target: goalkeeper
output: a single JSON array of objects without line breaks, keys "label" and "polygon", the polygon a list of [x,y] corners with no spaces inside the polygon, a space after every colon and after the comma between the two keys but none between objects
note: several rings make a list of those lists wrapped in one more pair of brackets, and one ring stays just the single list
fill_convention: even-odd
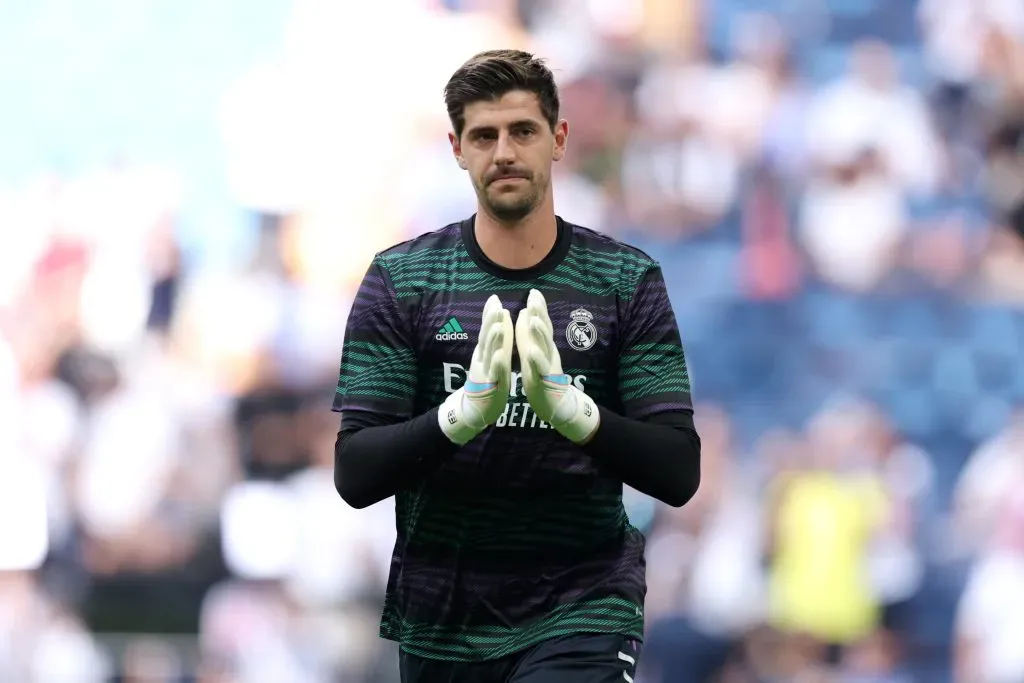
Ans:
[{"label": "goalkeeper", "polygon": [[453,73],[445,91],[454,161],[467,172],[479,200],[476,215],[376,254],[363,280],[348,319],[334,409],[343,414],[335,452],[335,484],[343,499],[358,509],[395,496],[397,536],[380,628],[380,636],[399,642],[402,682],[618,683],[632,681],[644,634],[644,536],[630,524],[622,504],[623,483],[675,507],[688,502],[699,485],[700,441],[694,429],[688,374],[680,337],[659,266],[643,252],[555,215],[551,182],[552,164],[564,158],[568,134],[552,74],[541,61],[519,50],[479,54]]}]

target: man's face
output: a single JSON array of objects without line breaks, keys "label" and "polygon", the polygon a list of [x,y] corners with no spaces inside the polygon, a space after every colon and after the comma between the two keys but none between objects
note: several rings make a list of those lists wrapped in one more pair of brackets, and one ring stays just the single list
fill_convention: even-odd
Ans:
[{"label": "man's face", "polygon": [[552,163],[563,158],[568,131],[567,122],[559,121],[553,132],[542,114],[536,94],[524,91],[513,91],[494,101],[480,101],[466,106],[464,110],[465,124],[461,139],[449,134],[454,154],[461,167],[468,171],[481,206],[498,220],[517,221],[527,216],[543,199],[550,184]]}]

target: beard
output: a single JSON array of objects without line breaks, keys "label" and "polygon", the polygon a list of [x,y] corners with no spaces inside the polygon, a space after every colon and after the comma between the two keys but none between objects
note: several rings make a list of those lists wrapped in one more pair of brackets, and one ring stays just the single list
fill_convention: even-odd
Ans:
[{"label": "beard", "polygon": [[540,185],[530,178],[528,187],[516,192],[492,192],[489,185],[479,189],[477,193],[481,203],[492,216],[502,222],[516,222],[522,220],[532,212],[540,202],[541,196]]}]

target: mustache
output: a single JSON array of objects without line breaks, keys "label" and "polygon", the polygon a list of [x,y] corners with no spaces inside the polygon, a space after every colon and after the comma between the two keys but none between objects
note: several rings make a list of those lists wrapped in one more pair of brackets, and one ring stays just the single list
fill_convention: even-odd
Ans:
[{"label": "mustache", "polygon": [[532,173],[524,169],[501,169],[488,174],[486,179],[488,184],[504,179],[515,178],[519,178],[528,180],[532,180]]}]

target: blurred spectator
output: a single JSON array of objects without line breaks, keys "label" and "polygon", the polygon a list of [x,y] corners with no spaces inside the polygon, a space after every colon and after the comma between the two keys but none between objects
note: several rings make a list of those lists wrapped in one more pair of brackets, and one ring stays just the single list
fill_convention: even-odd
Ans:
[{"label": "blurred spectator", "polygon": [[933,192],[941,180],[945,162],[925,100],[919,92],[902,82],[899,66],[890,47],[877,41],[866,41],[854,47],[850,56],[850,71],[846,76],[824,88],[813,100],[808,124],[809,150],[816,162],[826,167],[841,167],[852,162],[867,149],[877,152],[879,165],[897,186],[919,193]]},{"label": "blurred spectator", "polygon": [[884,277],[892,268],[905,235],[907,217],[903,197],[895,180],[889,173],[877,148],[850,149],[846,156],[833,158],[829,167],[809,183],[803,199],[800,230],[804,245],[820,277],[829,282],[856,292],[863,292],[878,286]]},{"label": "blurred spectator", "polygon": [[849,418],[840,413],[829,412],[818,416],[809,433],[803,462],[794,462],[795,469],[780,472],[770,484],[771,538],[771,584],[769,620],[780,630],[798,637],[812,638],[823,646],[837,649],[855,644],[871,634],[880,624],[881,605],[866,569],[871,548],[891,512],[885,485],[874,469],[873,454],[866,450],[859,418]]},{"label": "blurred spectator", "polygon": [[1007,502],[1015,491],[1024,488],[1024,421],[1024,411],[1019,411],[1003,431],[983,443],[968,459],[960,476],[955,493],[956,528],[961,542],[968,544],[968,551],[978,551],[987,547],[1002,524]]},{"label": "blurred spectator", "polygon": [[1013,490],[1002,496],[995,510],[996,518],[991,540],[987,543],[970,575],[960,606],[957,623],[956,673],[958,680],[969,681],[979,680],[1006,683],[1024,678],[1024,654],[1020,645],[1020,635],[1024,630],[1024,495],[1021,486],[1022,480],[1018,478]]}]

